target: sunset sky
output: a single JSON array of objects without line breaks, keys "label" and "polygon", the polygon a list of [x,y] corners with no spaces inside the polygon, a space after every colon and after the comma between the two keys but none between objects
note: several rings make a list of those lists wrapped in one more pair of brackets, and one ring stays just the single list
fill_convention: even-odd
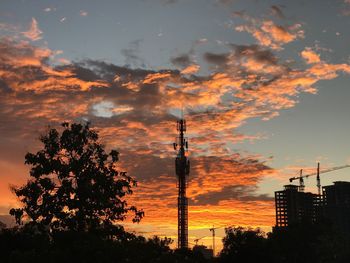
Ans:
[{"label": "sunset sky", "polygon": [[[122,1],[62,0],[58,1],[0,0],[0,220],[9,223],[8,209],[19,205],[9,189],[9,185],[22,185],[28,178],[28,168],[24,164],[24,153],[40,150],[38,137],[47,130],[48,125],[58,128],[63,121],[80,122],[89,120],[108,149],[115,148],[121,153],[120,167],[138,180],[139,184],[130,202],[145,210],[145,217],[140,224],[124,223],[127,229],[149,236],[154,234],[171,236],[177,242],[177,193],[174,166],[175,153],[172,144],[176,136],[176,121],[181,115],[182,109],[187,120],[191,169],[188,193],[189,200],[189,242],[193,244],[196,237],[208,236],[200,241],[211,246],[209,227],[219,226],[217,244],[224,233],[224,227],[234,225],[257,227],[269,232],[274,224],[274,191],[282,189],[289,177],[296,176],[300,168],[313,173],[319,160],[323,169],[350,163],[349,141],[350,123],[350,0],[295,0],[291,1],[233,0],[136,0]],[[350,168],[320,176],[322,185],[328,185],[337,180],[349,181]],[[316,192],[316,182],[314,176],[306,181],[306,190]]]}]

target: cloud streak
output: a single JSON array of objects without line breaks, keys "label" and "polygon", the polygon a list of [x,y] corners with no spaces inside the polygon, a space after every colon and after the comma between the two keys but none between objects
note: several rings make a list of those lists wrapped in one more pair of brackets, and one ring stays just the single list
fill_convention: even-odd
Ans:
[{"label": "cloud streak", "polygon": [[42,33],[43,33],[39,28],[37,20],[34,18],[32,18],[30,26],[28,30],[28,31],[21,32],[24,36],[32,41],[37,41],[41,39],[42,39]]}]

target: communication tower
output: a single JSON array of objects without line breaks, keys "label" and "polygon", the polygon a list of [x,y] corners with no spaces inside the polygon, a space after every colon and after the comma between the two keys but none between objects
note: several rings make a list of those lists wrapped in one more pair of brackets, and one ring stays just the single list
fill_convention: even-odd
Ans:
[{"label": "communication tower", "polygon": [[177,151],[177,154],[175,162],[175,168],[178,181],[177,183],[178,193],[178,248],[188,248],[188,199],[186,195],[186,190],[188,182],[188,178],[190,169],[190,163],[187,156],[188,148],[188,139],[183,136],[186,131],[186,122],[183,118],[177,121],[177,130],[179,134],[173,146],[175,151]]}]

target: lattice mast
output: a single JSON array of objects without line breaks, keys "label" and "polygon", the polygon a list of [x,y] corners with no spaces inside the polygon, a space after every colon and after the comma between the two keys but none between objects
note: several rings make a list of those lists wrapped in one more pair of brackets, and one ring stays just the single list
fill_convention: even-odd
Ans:
[{"label": "lattice mast", "polygon": [[187,157],[188,145],[188,140],[183,136],[186,131],[186,122],[184,119],[180,119],[177,123],[177,131],[179,132],[179,136],[176,138],[176,142],[174,144],[174,148],[177,152],[177,156],[175,162],[176,175],[178,180],[177,184],[178,190],[178,248],[188,248],[188,199],[186,196],[186,190],[188,182],[188,178],[190,169],[190,163]]}]

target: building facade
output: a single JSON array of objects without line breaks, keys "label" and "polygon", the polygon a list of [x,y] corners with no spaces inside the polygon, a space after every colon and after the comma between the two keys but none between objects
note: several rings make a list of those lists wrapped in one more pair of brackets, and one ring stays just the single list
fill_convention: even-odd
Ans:
[{"label": "building facade", "polygon": [[350,182],[345,182],[340,181],[332,183],[334,185],[324,186],[322,189],[322,195],[299,191],[299,187],[296,185],[285,185],[284,190],[275,192],[276,224],[276,228],[282,228],[298,224],[305,222],[310,223],[316,223],[319,221],[325,221],[331,225],[340,233],[346,236],[350,236]]},{"label": "building facade", "polygon": [[337,181],[332,185],[323,187],[323,193],[324,205],[323,209],[325,218],[329,220],[332,223],[333,227],[341,233],[345,233],[350,236],[350,182]]},{"label": "building facade", "polygon": [[276,227],[286,227],[300,223],[305,222],[313,223],[319,220],[321,212],[322,200],[322,196],[315,194],[306,192],[299,191],[299,187],[295,185],[285,185],[284,190],[275,192],[275,198],[276,220]]}]

